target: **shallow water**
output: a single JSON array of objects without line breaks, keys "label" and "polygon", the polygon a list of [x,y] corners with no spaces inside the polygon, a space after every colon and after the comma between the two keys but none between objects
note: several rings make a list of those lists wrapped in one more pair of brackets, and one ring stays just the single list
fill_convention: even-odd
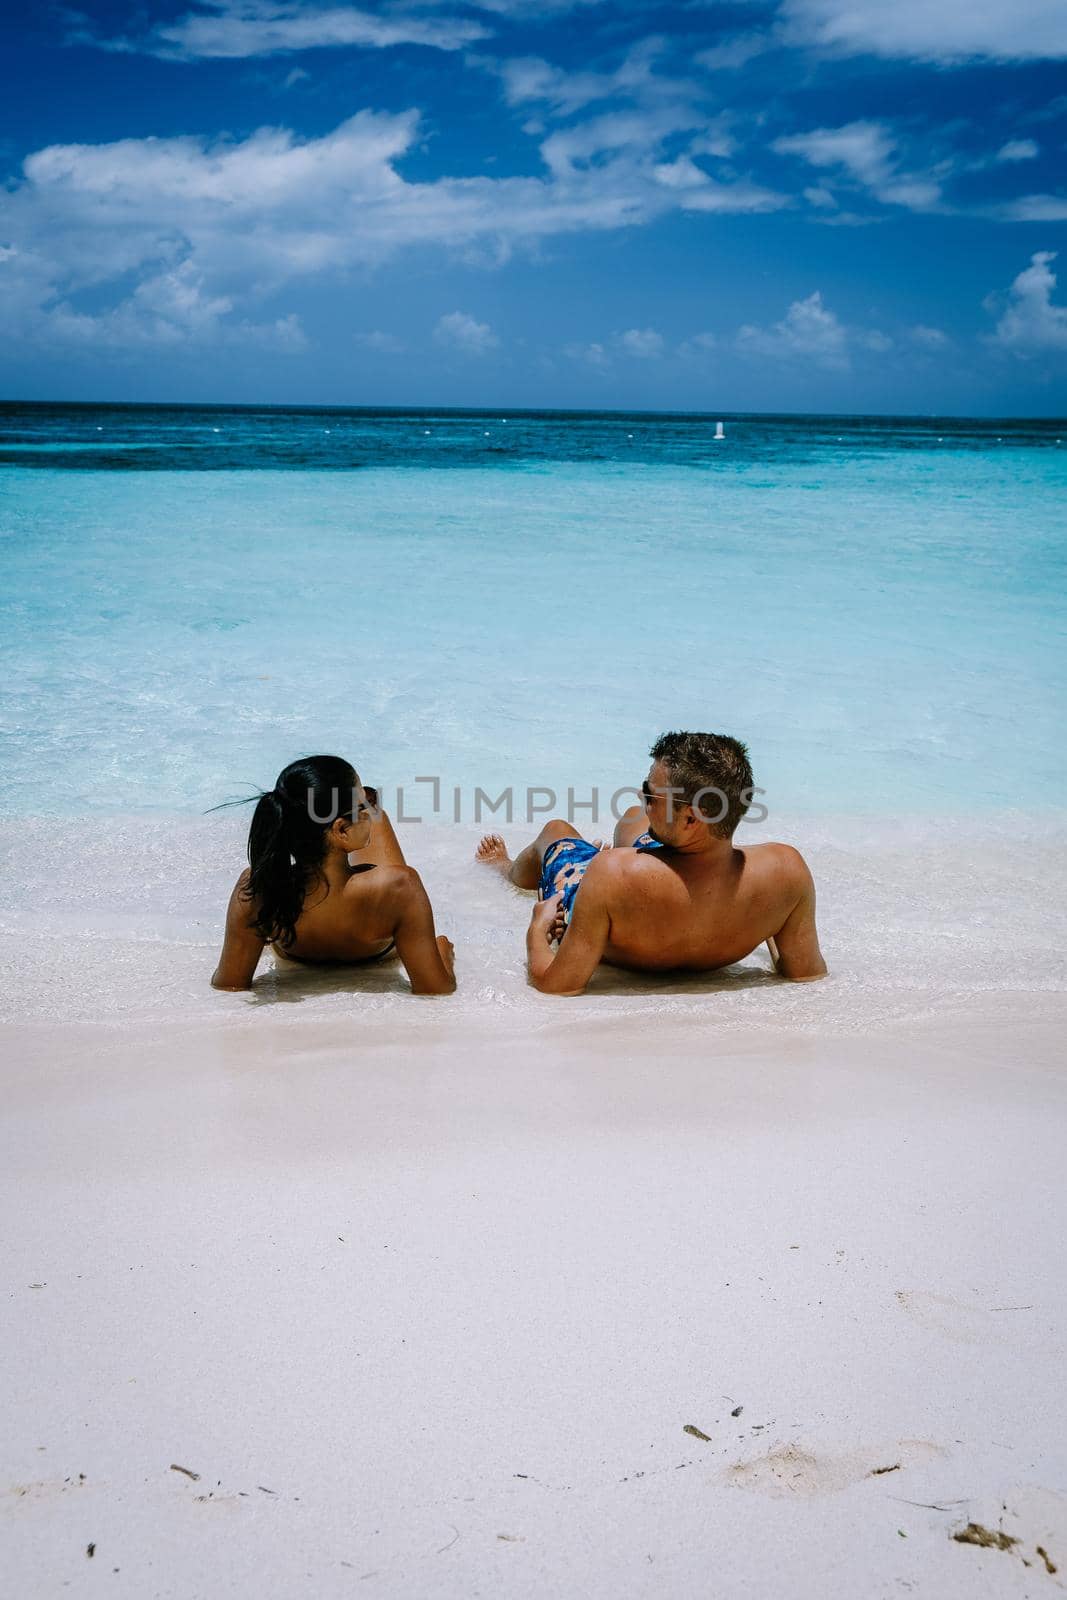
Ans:
[{"label": "shallow water", "polygon": [[746,738],[770,812],[979,810],[1062,805],[1067,769],[1057,717],[1064,690],[1067,452],[1053,423],[955,423],[936,419],[730,418],[722,445],[702,418],[443,415],[2,407],[0,510],[4,579],[2,812],[195,811],[272,781],[285,761],[317,749],[345,753],[396,802],[396,785],[409,788],[409,809],[428,812],[424,775],[442,780],[441,814],[473,815],[473,787],[514,788],[518,816],[528,787],[610,792],[643,776],[649,741],[666,726],[707,726]]},{"label": "shallow water", "polygon": [[[524,1029],[675,1017],[715,1035],[761,1030],[814,1036],[869,1033],[889,1024],[958,1016],[1039,1020],[1062,1010],[1063,949],[1067,939],[1067,829],[1061,821],[1017,815],[969,819],[782,818],[778,834],[802,847],[818,883],[820,933],[832,977],[812,986],[788,984],[771,975],[765,949],[717,975],[643,975],[600,968],[586,996],[565,1001],[540,995],[525,983],[525,933],[533,900],[472,859],[479,831],[473,824],[401,827],[401,844],[431,891],[438,927],[456,943],[459,991],[446,999],[413,999],[397,960],[357,969],[275,967],[268,952],[253,992],[227,996],[208,987],[220,947],[224,906],[242,861],[243,827],[233,812],[211,818],[89,816],[57,851],[54,818],[0,820],[0,959],[7,978],[0,995],[0,1019],[51,1022],[217,1022],[247,1029],[348,1019],[356,1043],[363,1025],[401,1026],[408,1042],[446,1030],[456,1041],[510,1017]],[[529,830],[504,830],[513,849]],[[749,843],[757,830],[743,828],[738,839]]]},{"label": "shallow water", "polygon": [[[982,1004],[1038,1008],[1062,986],[1065,774],[1063,739],[1067,455],[1052,424],[781,418],[729,419],[723,445],[702,418],[444,415],[0,407],[0,546],[3,568],[0,936],[9,973],[3,1012],[36,1020],[220,1017],[238,1025],[360,1012],[431,1028],[503,1008],[540,1027],[561,1009],[524,986],[525,899],[471,862],[478,808],[518,846],[547,813],[598,791],[601,814],[575,813],[587,832],[609,834],[611,794],[642,779],[652,738],[671,725],[725,730],[748,740],[768,819],[743,829],[742,842],[786,837],[812,860],[832,982],[798,989],[772,980],[760,955],[725,976],[677,981],[602,973],[566,1016],[679,1014],[721,1029],[857,1030]],[[461,993],[449,1003],[412,1003],[396,964],[358,975],[269,973],[252,996],[220,997],[208,989],[226,897],[242,861],[246,810],[202,814],[218,801],[270,785],[285,761],[315,750],[344,753],[409,817],[398,831],[458,949]],[[479,785],[493,801],[510,789],[512,818],[476,800]]]}]

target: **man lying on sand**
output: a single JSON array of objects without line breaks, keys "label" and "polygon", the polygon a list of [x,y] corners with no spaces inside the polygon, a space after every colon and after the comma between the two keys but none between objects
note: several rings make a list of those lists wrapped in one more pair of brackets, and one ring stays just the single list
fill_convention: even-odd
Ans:
[{"label": "man lying on sand", "polygon": [[754,786],[746,748],[732,737],[705,733],[666,733],[652,747],[653,764],[642,788],[645,805],[632,807],[616,827],[613,848],[589,844],[564,820],[552,819],[512,863],[500,836],[488,834],[478,847],[477,859],[502,871],[517,887],[539,891],[527,937],[530,980],[544,994],[581,994],[601,961],[636,970],[714,970],[741,960],[766,940],[777,971],[792,981],[811,981],[827,974],[816,932],[814,883],[802,856],[789,845],[770,843],[739,849],[732,835],[751,802]]},{"label": "man lying on sand", "polygon": [[373,790],[364,788],[351,765],[337,756],[315,756],[296,761],[281,772],[273,791],[261,794],[251,821],[248,845],[249,866],[238,879],[229,901],[223,950],[211,983],[218,989],[247,990],[266,943],[287,959],[320,964],[358,964],[398,954],[416,994],[445,994],[455,991],[453,946],[447,938],[435,935],[433,911],[418,872],[407,864],[390,822]]}]

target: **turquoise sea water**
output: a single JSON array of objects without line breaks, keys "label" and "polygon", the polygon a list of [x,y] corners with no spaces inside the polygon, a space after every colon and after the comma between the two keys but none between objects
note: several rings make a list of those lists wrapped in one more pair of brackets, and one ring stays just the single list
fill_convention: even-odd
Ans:
[{"label": "turquoise sea water", "polygon": [[518,415],[0,406],[0,547],[3,569],[0,806],[8,815],[134,811],[193,812],[272,780],[286,760],[317,749],[342,752],[390,794],[407,785],[411,810],[431,814],[431,789],[415,777],[439,777],[443,815],[451,816],[455,786],[471,819],[474,787],[515,789],[518,816],[527,786],[608,793],[643,776],[650,740],[665,727],[700,726],[746,738],[770,812],[1041,810],[1064,803],[1065,555],[1067,548],[1067,424],[909,419],[726,417],[726,442],[712,441],[714,418],[631,415]]}]

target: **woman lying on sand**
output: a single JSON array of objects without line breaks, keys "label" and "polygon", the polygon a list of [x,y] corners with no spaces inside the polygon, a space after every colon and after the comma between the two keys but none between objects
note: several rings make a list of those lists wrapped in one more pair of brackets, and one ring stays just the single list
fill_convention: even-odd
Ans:
[{"label": "woman lying on sand", "polygon": [[211,981],[217,989],[248,990],[266,943],[287,959],[317,963],[362,963],[398,953],[416,994],[446,994],[455,990],[453,945],[446,937],[435,935],[431,904],[417,871],[407,865],[390,821],[377,804],[377,792],[363,787],[353,767],[337,756],[314,756],[291,763],[280,775],[273,790],[260,796],[250,826],[248,845],[249,866],[238,879],[228,905],[223,951]]}]

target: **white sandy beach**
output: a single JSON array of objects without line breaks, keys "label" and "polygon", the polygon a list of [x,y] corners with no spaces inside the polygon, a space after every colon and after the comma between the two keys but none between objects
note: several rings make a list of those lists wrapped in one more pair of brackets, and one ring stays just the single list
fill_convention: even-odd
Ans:
[{"label": "white sandy beach", "polygon": [[[57,862],[45,823],[11,829],[3,915],[7,1057],[4,1103],[6,1384],[1,1502],[11,1595],[224,1596],[858,1595],[1037,1596],[1062,1589],[1067,1571],[1067,1461],[1062,1394],[1067,1312],[1064,1272],[1063,831],[1057,822],[1019,817],[971,823],[796,825],[821,889],[828,983],[786,987],[756,958],[713,980],[602,979],[581,1001],[552,1001],[523,987],[524,896],[466,867],[475,829],[423,828],[403,837],[458,945],[459,995],[414,1002],[391,966],[362,977],[268,973],[251,997],[208,990],[223,896],[240,863],[239,822],[90,821]],[[1005,1549],[956,1541],[971,1522],[1005,1537]]]}]

